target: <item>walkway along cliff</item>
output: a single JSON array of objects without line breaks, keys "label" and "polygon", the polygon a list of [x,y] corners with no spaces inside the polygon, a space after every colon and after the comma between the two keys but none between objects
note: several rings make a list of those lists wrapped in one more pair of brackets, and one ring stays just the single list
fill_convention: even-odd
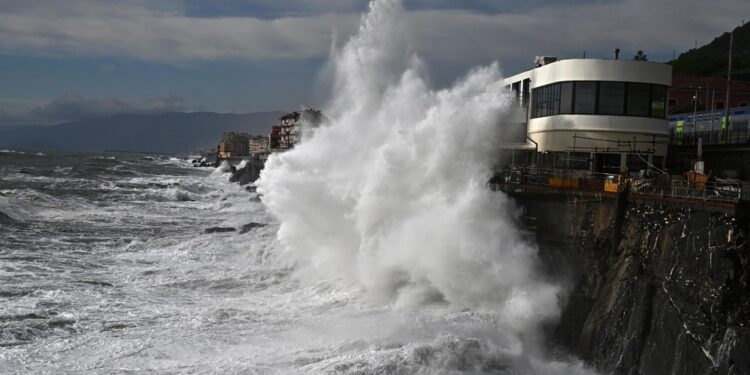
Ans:
[{"label": "walkway along cliff", "polygon": [[750,264],[750,252],[745,239],[750,228],[747,216],[750,212],[743,202],[724,202],[695,199],[674,199],[642,196],[620,192],[590,191],[520,183],[499,182],[495,187],[510,194],[522,208],[524,225],[540,246],[540,257],[552,275],[568,283],[570,290],[559,325],[549,328],[555,341],[602,371],[618,374],[750,374]]}]

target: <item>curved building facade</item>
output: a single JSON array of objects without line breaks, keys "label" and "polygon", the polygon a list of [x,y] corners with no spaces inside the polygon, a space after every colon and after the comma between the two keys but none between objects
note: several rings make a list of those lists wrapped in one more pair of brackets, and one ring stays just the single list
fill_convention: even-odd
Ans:
[{"label": "curved building facade", "polygon": [[599,169],[603,165],[610,169],[627,167],[631,163],[639,162],[660,164],[666,155],[669,133],[666,109],[667,105],[667,93],[672,77],[671,66],[665,64],[630,60],[570,59],[552,62],[506,79],[505,83],[518,97],[520,105],[526,109],[527,136],[543,154],[564,154],[577,160],[588,160],[588,164],[580,169]]}]

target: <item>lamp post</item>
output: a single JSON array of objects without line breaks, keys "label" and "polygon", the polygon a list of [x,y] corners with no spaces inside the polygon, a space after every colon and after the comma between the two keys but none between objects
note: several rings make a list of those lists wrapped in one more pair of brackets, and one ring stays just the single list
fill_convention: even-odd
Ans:
[{"label": "lamp post", "polygon": [[693,142],[696,142],[697,128],[697,116],[698,94],[698,90],[701,89],[701,86],[690,86],[690,87],[695,89],[695,93],[692,99],[694,103],[693,123],[693,127],[692,134]]}]

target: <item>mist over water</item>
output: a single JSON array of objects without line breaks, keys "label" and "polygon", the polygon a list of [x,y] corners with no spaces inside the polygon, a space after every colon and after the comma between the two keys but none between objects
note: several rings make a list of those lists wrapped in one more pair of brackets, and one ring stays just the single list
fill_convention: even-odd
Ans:
[{"label": "mist over water", "polygon": [[340,371],[434,372],[477,371],[516,373],[586,373],[579,364],[546,361],[543,354],[539,325],[559,318],[560,287],[548,282],[537,272],[536,246],[524,240],[513,220],[516,208],[504,194],[490,192],[486,186],[512,102],[504,90],[498,64],[475,68],[449,88],[433,89],[425,76],[423,61],[410,52],[402,4],[397,0],[373,1],[356,36],[333,55],[334,94],[324,112],[330,119],[294,150],[271,156],[258,184],[268,211],[280,221],[278,237],[282,257],[292,264],[299,280],[351,291],[371,313],[354,325],[341,321],[340,329],[389,350],[375,351],[373,355],[349,354],[325,363]]}]

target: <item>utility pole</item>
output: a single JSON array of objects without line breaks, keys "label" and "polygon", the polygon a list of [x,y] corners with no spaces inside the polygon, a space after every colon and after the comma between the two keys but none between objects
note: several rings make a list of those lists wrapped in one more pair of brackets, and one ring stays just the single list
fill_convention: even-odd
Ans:
[{"label": "utility pole", "polygon": [[694,142],[696,142],[697,130],[697,115],[698,95],[698,91],[701,87],[696,85],[695,89],[695,93],[693,97],[694,105],[693,121],[692,140]]},{"label": "utility pole", "polygon": [[[708,107],[709,99],[709,90],[710,84],[707,83],[705,89],[705,98],[703,110],[704,127],[704,129],[707,121],[708,123],[709,109],[709,105]],[[709,130],[709,136],[708,143],[710,143],[710,139],[711,135]]]},{"label": "utility pole", "polygon": [[710,130],[709,143],[712,143],[713,131],[713,126],[715,115],[715,89],[712,89],[711,110]]},{"label": "utility pole", "polygon": [[723,143],[727,143],[728,130],[729,126],[730,115],[730,86],[731,82],[732,60],[733,39],[733,35],[734,29],[730,34],[730,38],[729,55],[728,64],[727,85],[726,92],[725,109],[725,113],[724,124],[722,124],[722,133]]}]

